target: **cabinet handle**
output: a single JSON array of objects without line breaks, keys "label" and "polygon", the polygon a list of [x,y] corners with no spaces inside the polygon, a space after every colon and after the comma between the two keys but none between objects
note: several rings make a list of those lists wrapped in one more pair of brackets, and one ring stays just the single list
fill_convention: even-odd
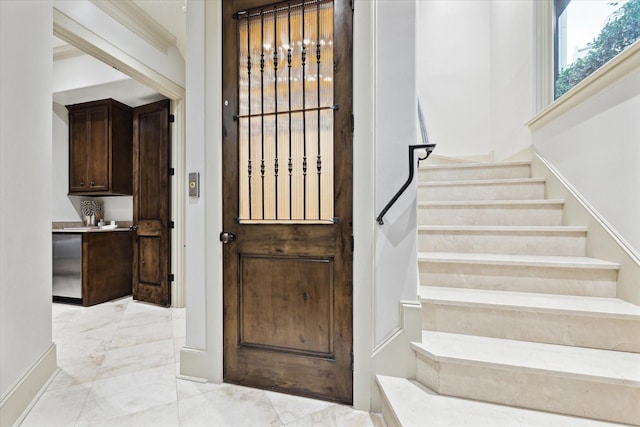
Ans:
[{"label": "cabinet handle", "polygon": [[83,187],[84,187],[84,182],[82,181],[80,181],[80,186]]},{"label": "cabinet handle", "polygon": [[95,185],[94,181],[91,181],[90,184],[91,188],[92,187]]}]

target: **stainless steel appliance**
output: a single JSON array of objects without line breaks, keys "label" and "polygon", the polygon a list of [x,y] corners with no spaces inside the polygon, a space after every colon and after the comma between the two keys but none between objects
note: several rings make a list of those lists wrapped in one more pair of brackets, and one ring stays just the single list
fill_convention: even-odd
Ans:
[{"label": "stainless steel appliance", "polygon": [[82,234],[58,233],[53,233],[52,239],[53,245],[53,301],[73,303],[82,304]]}]

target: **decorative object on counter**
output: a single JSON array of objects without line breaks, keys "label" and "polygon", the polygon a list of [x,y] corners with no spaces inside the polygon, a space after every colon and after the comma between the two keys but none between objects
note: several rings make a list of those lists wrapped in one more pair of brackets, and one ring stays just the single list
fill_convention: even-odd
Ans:
[{"label": "decorative object on counter", "polygon": [[103,210],[103,202],[98,200],[82,200],[80,204],[81,208],[81,213],[84,218],[86,226],[96,226],[96,221],[102,218]]}]

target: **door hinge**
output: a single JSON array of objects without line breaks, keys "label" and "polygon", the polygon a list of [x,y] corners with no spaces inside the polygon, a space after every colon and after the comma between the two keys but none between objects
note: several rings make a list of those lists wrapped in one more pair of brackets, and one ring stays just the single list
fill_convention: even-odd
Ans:
[{"label": "door hinge", "polygon": [[170,176],[174,176],[175,174],[175,168],[169,168],[169,174]]},{"label": "door hinge", "polygon": [[168,228],[170,229],[174,229],[175,227],[175,222],[173,221],[169,221],[168,224]]},{"label": "door hinge", "polygon": [[351,360],[351,370],[354,371],[355,371],[354,360],[354,353],[352,350],[350,354]]},{"label": "door hinge", "polygon": [[352,133],[354,133],[355,127],[355,120],[353,112],[351,115],[351,129]]},{"label": "door hinge", "polygon": [[351,249],[352,253],[354,251],[355,243],[354,239],[354,235],[352,233],[350,240],[351,245]]},{"label": "door hinge", "polygon": [[174,123],[175,121],[175,115],[171,114],[169,114],[169,123]]},{"label": "door hinge", "polygon": [[168,281],[170,282],[174,282],[175,280],[174,273],[173,275],[172,273],[168,275]]},{"label": "door hinge", "polygon": [[355,6],[355,0],[351,0],[351,7],[353,13]]}]

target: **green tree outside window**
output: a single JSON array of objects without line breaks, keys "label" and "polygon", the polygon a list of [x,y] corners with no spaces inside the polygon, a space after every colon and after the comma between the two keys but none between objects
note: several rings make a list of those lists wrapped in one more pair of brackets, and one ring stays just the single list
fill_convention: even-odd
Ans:
[{"label": "green tree outside window", "polygon": [[[582,58],[578,59],[559,73],[555,86],[555,98],[559,97],[621,52],[627,47],[640,38],[640,0],[629,0],[613,13],[609,21],[605,24],[600,33],[589,46],[589,53]],[[616,5],[617,1],[611,4]]]}]

